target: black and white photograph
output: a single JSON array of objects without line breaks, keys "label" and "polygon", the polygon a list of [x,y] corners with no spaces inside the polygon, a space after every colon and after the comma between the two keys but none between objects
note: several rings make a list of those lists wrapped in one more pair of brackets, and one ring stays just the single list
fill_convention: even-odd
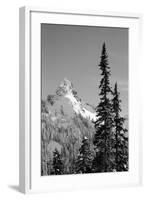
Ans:
[{"label": "black and white photograph", "polygon": [[40,162],[41,168],[41,176],[76,174],[102,173],[111,172],[116,173],[129,171],[129,167],[128,114],[128,85],[129,81],[128,74],[128,28],[90,26],[54,24],[42,24],[41,25],[41,114],[40,118],[41,122],[41,128],[40,132],[41,142],[41,158]]}]

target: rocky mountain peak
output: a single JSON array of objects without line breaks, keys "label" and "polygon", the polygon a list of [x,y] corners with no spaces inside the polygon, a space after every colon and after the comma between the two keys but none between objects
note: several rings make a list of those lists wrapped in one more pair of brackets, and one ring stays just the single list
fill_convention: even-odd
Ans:
[{"label": "rocky mountain peak", "polygon": [[88,105],[88,109],[87,107],[78,96],[77,91],[73,88],[73,84],[66,78],[64,78],[64,79],[60,84],[58,88],[56,90],[56,94],[54,95],[48,95],[47,100],[51,106],[50,110],[54,109],[52,108],[53,106],[55,110],[57,106],[58,105],[62,105],[62,106],[64,109],[72,111],[77,114],[80,114],[82,117],[87,118],[92,121],[95,121],[96,119],[96,115],[95,111],[91,112]]},{"label": "rocky mountain peak", "polygon": [[73,84],[66,78],[64,78],[64,79],[60,84],[56,91],[56,94],[59,96],[65,96],[67,94],[72,93],[73,88]]}]

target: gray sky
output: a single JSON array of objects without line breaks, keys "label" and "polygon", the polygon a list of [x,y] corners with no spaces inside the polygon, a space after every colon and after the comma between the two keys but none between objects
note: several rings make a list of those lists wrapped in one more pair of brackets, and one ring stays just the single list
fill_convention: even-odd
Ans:
[{"label": "gray sky", "polygon": [[42,24],[41,30],[42,38],[42,99],[46,99],[48,94],[53,94],[60,83],[64,78],[69,79],[73,84],[78,93],[78,96],[86,102],[97,105],[99,100],[98,93],[99,93],[98,88],[99,82],[101,78],[99,69],[98,65],[100,61],[100,58],[102,47],[103,42],[105,42],[107,48],[109,63],[111,70],[111,76],[110,78],[112,87],[116,80],[117,81],[121,95],[123,113],[124,115],[128,113],[128,29],[120,28],[106,28],[100,27],[82,26],[60,25],[46,24]]}]

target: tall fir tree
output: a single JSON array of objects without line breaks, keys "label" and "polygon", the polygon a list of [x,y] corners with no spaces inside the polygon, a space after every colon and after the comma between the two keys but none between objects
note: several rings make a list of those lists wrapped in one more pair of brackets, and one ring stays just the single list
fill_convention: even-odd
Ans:
[{"label": "tall fir tree", "polygon": [[118,91],[117,83],[116,82],[114,89],[112,102],[113,104],[114,122],[115,141],[115,155],[116,171],[127,171],[128,169],[128,137],[126,136],[127,130],[124,126],[125,118],[121,117],[120,112],[121,114],[121,106],[120,94]]},{"label": "tall fir tree", "polygon": [[94,161],[94,165],[95,171],[102,172],[107,172],[112,171],[113,167],[113,161],[111,155],[112,150],[111,143],[113,135],[112,134],[113,121],[112,112],[112,106],[110,96],[111,98],[111,92],[110,81],[109,79],[111,74],[110,69],[108,62],[108,57],[105,42],[102,47],[101,60],[99,65],[100,69],[102,78],[101,79],[99,87],[100,91],[99,95],[100,97],[100,101],[96,109],[96,113],[97,119],[95,122],[95,126],[96,132],[93,142],[96,148],[96,157]]},{"label": "tall fir tree", "polygon": [[63,174],[64,172],[64,168],[63,163],[61,159],[61,156],[58,150],[56,148],[55,151],[53,153],[53,164],[52,164],[53,166],[53,170],[52,174],[59,175]]},{"label": "tall fir tree", "polygon": [[79,150],[79,154],[76,161],[76,173],[91,173],[92,171],[92,164],[94,156],[94,151],[91,147],[91,145],[88,138],[86,137],[84,137],[82,141],[82,144]]}]

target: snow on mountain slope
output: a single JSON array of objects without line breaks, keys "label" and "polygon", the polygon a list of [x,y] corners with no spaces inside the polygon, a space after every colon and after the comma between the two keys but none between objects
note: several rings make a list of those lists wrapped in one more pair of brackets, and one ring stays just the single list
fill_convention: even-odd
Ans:
[{"label": "snow on mountain slope", "polygon": [[81,100],[78,98],[77,93],[73,88],[73,86],[71,82],[67,79],[65,78],[58,88],[57,87],[56,94],[56,95],[61,97],[63,96],[69,100],[70,104],[71,104],[73,109],[76,114],[80,114],[85,118],[87,118],[93,121],[95,121],[97,117],[96,118],[96,113],[94,112],[92,112],[88,110],[84,107],[83,106]]}]

